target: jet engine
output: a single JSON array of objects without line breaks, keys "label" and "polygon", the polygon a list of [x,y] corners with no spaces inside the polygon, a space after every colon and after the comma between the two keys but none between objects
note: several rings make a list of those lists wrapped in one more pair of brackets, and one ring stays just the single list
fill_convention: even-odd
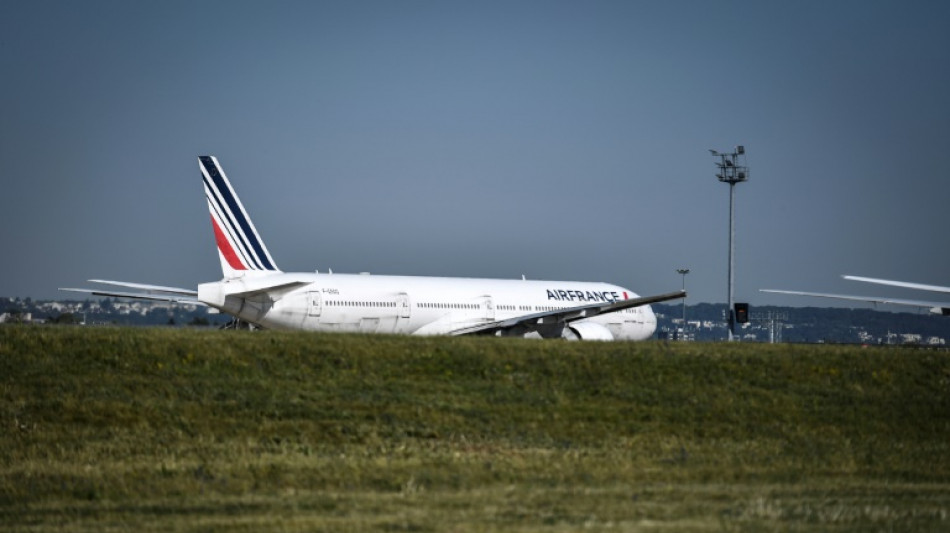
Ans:
[{"label": "jet engine", "polygon": [[610,331],[604,326],[598,323],[586,321],[579,321],[570,323],[564,332],[566,338],[574,340],[585,340],[608,341],[613,341],[614,337]]}]

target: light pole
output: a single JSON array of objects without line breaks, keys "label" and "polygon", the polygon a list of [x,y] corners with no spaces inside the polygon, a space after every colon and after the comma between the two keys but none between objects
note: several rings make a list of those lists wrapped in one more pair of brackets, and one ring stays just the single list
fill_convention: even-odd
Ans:
[{"label": "light pole", "polygon": [[[684,295],[682,303],[682,316],[683,332],[684,338],[686,333],[686,298]],[[685,284],[685,279],[686,275],[691,271],[687,268],[682,268],[675,271],[682,276],[682,290],[684,294],[686,293]]]},{"label": "light pole", "polygon": [[739,157],[745,154],[744,146],[736,146],[734,153],[721,153],[714,150],[709,150],[714,157],[718,157],[719,161],[715,163],[718,168],[717,178],[722,182],[730,184],[729,215],[729,254],[728,277],[728,340],[733,342],[735,334],[735,321],[733,296],[734,274],[734,241],[735,237],[734,216],[734,200],[735,196],[734,189],[735,184],[746,181],[749,175],[748,166],[740,165]]}]

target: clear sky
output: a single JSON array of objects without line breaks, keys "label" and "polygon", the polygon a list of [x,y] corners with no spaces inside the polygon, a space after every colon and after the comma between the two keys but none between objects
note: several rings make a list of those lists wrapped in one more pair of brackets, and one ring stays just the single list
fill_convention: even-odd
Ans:
[{"label": "clear sky", "polygon": [[737,186],[737,300],[754,304],[829,305],[833,302],[760,294],[759,287],[883,294],[888,291],[842,280],[841,273],[950,285],[947,209],[950,185],[950,1],[665,2],[543,1],[138,2],[2,0],[0,4],[0,255],[0,296],[66,298],[55,288],[101,278],[187,287],[221,278],[196,156],[217,155],[279,266],[285,271],[320,271],[606,281],[649,295],[680,288],[678,268],[689,267],[690,303],[726,301],[728,186],[717,181],[710,150],[746,146],[750,180]]}]

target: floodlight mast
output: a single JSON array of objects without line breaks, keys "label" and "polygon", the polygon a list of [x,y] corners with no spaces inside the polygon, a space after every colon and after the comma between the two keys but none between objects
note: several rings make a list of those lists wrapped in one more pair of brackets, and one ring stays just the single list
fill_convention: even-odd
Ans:
[{"label": "floodlight mast", "polygon": [[732,153],[721,153],[715,150],[709,150],[712,155],[720,159],[715,164],[719,170],[716,176],[720,182],[728,183],[730,187],[729,206],[729,254],[728,277],[728,340],[732,342],[735,338],[734,285],[734,257],[735,223],[734,209],[735,199],[735,184],[748,180],[749,174],[748,167],[744,165],[744,157],[740,160],[739,156],[744,156],[745,150],[743,145],[738,145]]},{"label": "floodlight mast", "polygon": [[[686,339],[686,297],[684,297],[682,303],[682,327],[683,337],[682,341]],[[685,286],[686,275],[690,273],[690,268],[680,268],[675,271],[682,276],[682,290],[685,295],[686,291],[686,284]]]}]

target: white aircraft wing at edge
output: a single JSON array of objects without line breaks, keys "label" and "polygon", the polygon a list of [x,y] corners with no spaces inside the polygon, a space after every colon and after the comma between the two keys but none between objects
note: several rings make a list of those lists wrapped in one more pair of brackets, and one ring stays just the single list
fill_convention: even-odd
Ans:
[{"label": "white aircraft wing at edge", "polygon": [[[931,313],[945,316],[950,315],[950,302],[940,302],[898,298],[852,295],[769,289],[760,289],[760,292],[773,293],[856,301],[878,304],[888,304],[922,308],[929,308]],[[897,287],[906,288],[931,292],[950,293],[950,287],[864,277],[859,276],[843,275],[844,279]]]},{"label": "white aircraft wing at edge", "polygon": [[811,292],[768,289],[760,289],[761,292],[828,298],[865,302],[879,304],[888,304],[910,306],[922,308],[950,308],[950,302],[936,302],[917,300],[876,297],[872,297]]},{"label": "white aircraft wing at edge", "polygon": [[950,293],[950,287],[924,284],[908,282],[888,280],[881,279],[847,275],[843,275],[843,279],[884,285],[921,290],[932,292]]}]

